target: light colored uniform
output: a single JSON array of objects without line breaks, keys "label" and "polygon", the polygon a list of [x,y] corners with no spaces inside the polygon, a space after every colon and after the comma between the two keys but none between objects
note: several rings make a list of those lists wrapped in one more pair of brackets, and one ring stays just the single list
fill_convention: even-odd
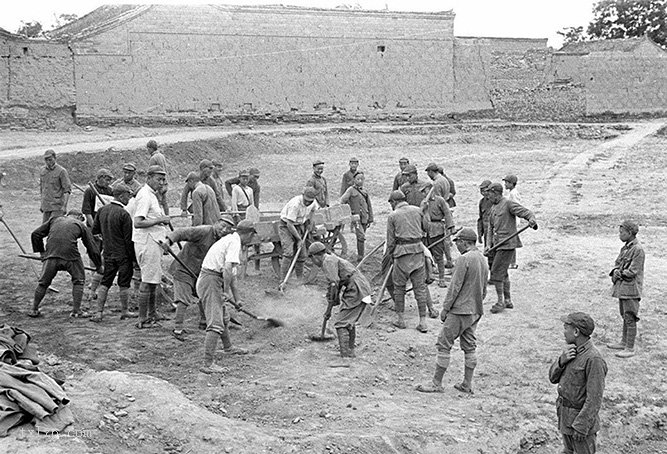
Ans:
[{"label": "light colored uniform", "polygon": [[254,204],[254,194],[252,189],[248,186],[242,187],[239,185],[234,185],[232,189],[231,202],[231,211],[245,211],[249,206]]},{"label": "light colored uniform", "polygon": [[[141,270],[141,274],[142,282],[150,284],[160,284],[162,275],[161,260],[163,253],[162,249],[155,241],[164,241],[166,233],[166,226],[162,225],[156,225],[146,228],[136,228],[133,221],[133,229],[132,238],[134,245],[137,261]],[[164,216],[164,212],[158,200],[156,192],[148,185],[144,185],[137,194],[134,206],[129,209],[134,211],[133,218],[142,217],[148,220],[153,220],[158,218]]]}]

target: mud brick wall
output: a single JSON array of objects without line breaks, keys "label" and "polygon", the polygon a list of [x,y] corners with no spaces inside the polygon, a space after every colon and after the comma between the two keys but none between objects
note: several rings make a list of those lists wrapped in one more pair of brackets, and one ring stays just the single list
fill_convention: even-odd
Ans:
[{"label": "mud brick wall", "polygon": [[74,67],[71,53],[66,45],[43,41],[17,39],[13,37],[0,36],[0,124],[21,126],[54,128],[73,123],[72,112],[75,104],[74,87]]},{"label": "mud brick wall", "polygon": [[112,30],[72,43],[76,68],[77,116],[187,114],[227,114],[277,112],[327,112],[343,110],[350,113],[387,109],[428,109],[450,107],[453,103],[453,13],[435,14],[284,9],[278,8],[229,8],[210,6],[194,6],[183,8],[156,5],[138,17]]}]

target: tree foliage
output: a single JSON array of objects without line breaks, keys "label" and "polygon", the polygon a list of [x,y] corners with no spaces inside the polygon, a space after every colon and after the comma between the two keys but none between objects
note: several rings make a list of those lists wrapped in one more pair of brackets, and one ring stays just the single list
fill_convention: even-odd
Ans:
[{"label": "tree foliage", "polygon": [[652,40],[661,45],[667,47],[667,0],[601,0],[596,3],[593,10],[594,17],[588,27],[587,32],[589,38],[604,39],[612,39],[638,37],[648,35]]},{"label": "tree foliage", "polygon": [[576,27],[566,27],[556,33],[563,36],[563,44],[566,44],[580,42],[585,40],[584,28],[585,27],[581,26]]},{"label": "tree foliage", "polygon": [[59,14],[55,19],[55,28],[58,28],[68,24],[78,19],[78,15],[76,14]]},{"label": "tree foliage", "polygon": [[32,21],[28,22],[21,21],[21,26],[17,29],[16,34],[23,36],[27,38],[36,38],[42,36],[43,32],[43,28],[40,22],[36,21]]}]

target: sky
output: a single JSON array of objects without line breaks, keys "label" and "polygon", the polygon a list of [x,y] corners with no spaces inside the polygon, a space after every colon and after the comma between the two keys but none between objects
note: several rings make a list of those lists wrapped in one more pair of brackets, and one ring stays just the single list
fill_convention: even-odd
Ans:
[{"label": "sky", "polygon": [[586,26],[591,20],[594,0],[154,0],[150,1],[124,0],[30,0],[16,1],[4,0],[0,10],[0,27],[12,32],[21,26],[21,21],[39,21],[47,30],[55,25],[55,18],[61,14],[76,14],[80,17],[104,4],[125,4],[129,3],[146,4],[235,4],[242,5],[275,4],[331,8],[341,5],[359,6],[364,9],[388,9],[394,11],[437,11],[452,10],[456,13],[455,36],[548,38],[550,47],[559,48],[563,40],[556,32],[565,27],[576,26]]}]

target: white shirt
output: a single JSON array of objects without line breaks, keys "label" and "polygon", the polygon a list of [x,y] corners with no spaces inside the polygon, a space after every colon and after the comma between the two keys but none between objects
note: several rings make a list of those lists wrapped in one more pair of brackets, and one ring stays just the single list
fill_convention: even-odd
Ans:
[{"label": "white shirt", "polygon": [[509,191],[508,196],[508,200],[521,204],[519,193],[516,187]]},{"label": "white shirt", "polygon": [[240,185],[234,185],[232,189],[231,200],[231,207],[232,211],[239,211],[239,205],[246,207],[254,204],[253,192],[252,188],[247,186],[242,188]]},{"label": "white shirt", "polygon": [[241,244],[241,240],[239,234],[235,232],[223,237],[213,244],[207,253],[202,264],[202,268],[208,270],[222,273],[226,264],[240,264]]},{"label": "white shirt", "polygon": [[132,238],[133,242],[140,244],[145,244],[149,241],[149,237],[157,241],[166,239],[166,226],[159,224],[146,228],[138,228],[134,227],[134,218],[138,217],[142,217],[148,220],[153,220],[165,215],[158,201],[155,191],[147,184],[140,189],[135,198],[136,202],[134,207],[133,222],[133,231]]},{"label": "white shirt", "polygon": [[314,209],[319,209],[319,204],[314,200],[310,205],[306,206],[303,202],[303,195],[299,195],[294,197],[285,205],[281,211],[280,216],[282,220],[286,221],[288,220],[296,224],[304,224],[306,220]]}]

